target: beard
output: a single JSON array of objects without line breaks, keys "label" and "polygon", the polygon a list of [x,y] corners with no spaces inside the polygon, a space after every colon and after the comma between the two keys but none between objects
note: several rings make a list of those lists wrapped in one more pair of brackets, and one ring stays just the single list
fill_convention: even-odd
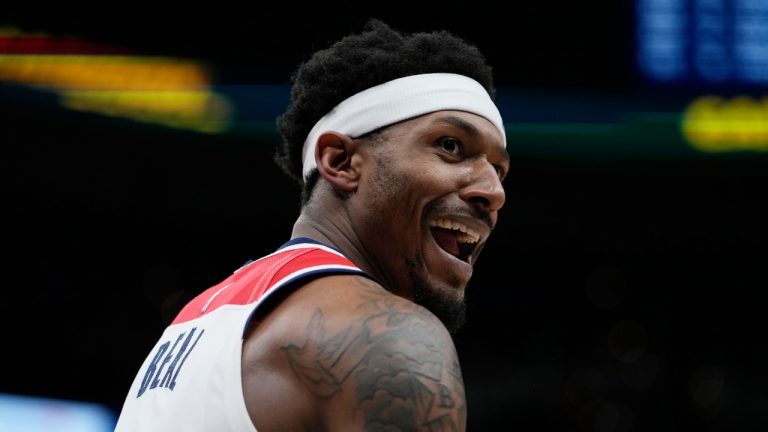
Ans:
[{"label": "beard", "polygon": [[415,262],[408,260],[408,271],[410,274],[410,279],[414,282],[413,293],[413,302],[425,308],[435,315],[443,324],[450,334],[454,335],[463,327],[466,322],[466,303],[463,295],[450,296],[449,294],[440,290],[435,287],[431,287],[429,283],[419,276],[415,270],[417,266]]}]

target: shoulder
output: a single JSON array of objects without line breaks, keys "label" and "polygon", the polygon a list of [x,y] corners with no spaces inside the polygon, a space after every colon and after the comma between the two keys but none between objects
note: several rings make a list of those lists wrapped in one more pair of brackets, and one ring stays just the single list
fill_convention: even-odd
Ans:
[{"label": "shoulder", "polygon": [[330,430],[356,430],[395,427],[405,430],[429,430],[436,427],[463,431],[465,406],[463,384],[458,360],[452,339],[445,328],[435,316],[422,307],[388,292],[376,283],[362,276],[336,276],[321,278],[309,283],[285,299],[263,323],[269,325],[267,338],[272,364],[303,402],[303,413]]}]

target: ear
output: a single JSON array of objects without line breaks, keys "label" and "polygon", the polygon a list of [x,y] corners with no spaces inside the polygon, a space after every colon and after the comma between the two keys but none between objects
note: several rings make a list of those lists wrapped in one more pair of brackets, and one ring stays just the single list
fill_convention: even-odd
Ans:
[{"label": "ear", "polygon": [[335,188],[341,191],[348,192],[356,191],[360,174],[355,165],[351,162],[357,148],[357,144],[353,139],[346,135],[331,131],[322,134],[318,139],[315,151],[315,155],[317,167],[319,174]]}]

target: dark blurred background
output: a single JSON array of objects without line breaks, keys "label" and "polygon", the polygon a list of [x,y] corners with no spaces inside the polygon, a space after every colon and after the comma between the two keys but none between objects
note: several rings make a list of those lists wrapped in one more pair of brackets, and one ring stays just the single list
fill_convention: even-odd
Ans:
[{"label": "dark blurred background", "polygon": [[506,121],[512,168],[506,184],[507,204],[468,290],[468,325],[455,337],[466,380],[469,431],[754,431],[768,428],[768,380],[763,366],[768,360],[764,319],[768,233],[768,4],[763,0],[674,0],[518,2],[502,9],[494,2],[452,0],[438,3],[388,2],[379,9],[347,3],[269,6],[100,4],[81,9],[71,5],[18,7],[0,11],[0,140],[3,152],[5,245],[0,393],[95,403],[116,414],[144,357],[184,302],[222,279],[246,261],[267,254],[287,240],[298,209],[298,191],[270,160],[278,139],[273,121],[289,101],[288,78],[301,60],[376,17],[404,31],[446,29],[476,44],[495,68],[498,104]]}]

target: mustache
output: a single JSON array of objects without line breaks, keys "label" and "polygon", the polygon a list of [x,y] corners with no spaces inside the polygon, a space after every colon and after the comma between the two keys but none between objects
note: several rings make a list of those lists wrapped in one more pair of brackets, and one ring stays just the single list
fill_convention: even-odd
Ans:
[{"label": "mustache", "polygon": [[434,202],[427,205],[426,210],[429,214],[433,213],[444,213],[451,214],[473,218],[479,220],[487,225],[492,232],[496,226],[495,225],[492,220],[490,213],[481,209],[476,206],[469,205],[458,205],[441,202]]}]

